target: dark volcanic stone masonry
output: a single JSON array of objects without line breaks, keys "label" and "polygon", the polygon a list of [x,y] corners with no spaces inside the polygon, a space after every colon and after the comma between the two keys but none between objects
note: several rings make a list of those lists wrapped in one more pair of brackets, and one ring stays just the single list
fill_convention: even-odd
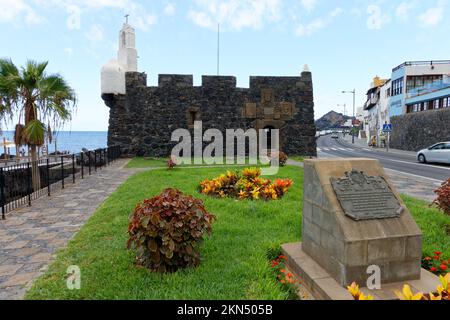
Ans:
[{"label": "dark volcanic stone masonry", "polygon": [[392,117],[391,122],[393,125],[393,133],[391,134],[390,145],[393,149],[394,148],[412,151],[417,151],[430,146],[438,142],[450,141],[450,109],[444,109],[440,110],[436,110],[413,113],[411,113],[401,116]]},{"label": "dark volcanic stone masonry", "polygon": [[126,76],[126,95],[103,94],[102,98],[110,109],[108,140],[108,146],[121,145],[126,153],[131,155],[167,157],[177,142],[170,142],[172,132],[179,128],[190,129],[193,133],[193,122],[200,119],[203,123],[203,131],[214,127],[224,133],[226,129],[280,129],[280,149],[290,155],[316,156],[316,149],[312,76],[310,72],[303,72],[300,77],[250,77],[250,88],[236,88],[236,77],[226,76],[202,76],[202,86],[193,86],[193,75],[159,75],[158,87],[148,87],[146,73],[128,72]]}]

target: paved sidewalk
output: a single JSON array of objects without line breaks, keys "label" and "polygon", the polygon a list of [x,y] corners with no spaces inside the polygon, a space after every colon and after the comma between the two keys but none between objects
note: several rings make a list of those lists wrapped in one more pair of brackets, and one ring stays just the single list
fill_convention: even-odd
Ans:
[{"label": "paved sidewalk", "polygon": [[82,180],[78,180],[76,184],[67,184],[65,189],[54,194],[50,197],[42,197],[34,201],[31,207],[25,207],[10,213],[4,221],[0,221],[0,299],[22,299],[27,289],[31,286],[32,282],[44,272],[52,261],[57,250],[65,247],[69,241],[110,194],[129,177],[143,169],[131,169],[121,170],[129,160],[119,159],[109,167],[105,167]]}]

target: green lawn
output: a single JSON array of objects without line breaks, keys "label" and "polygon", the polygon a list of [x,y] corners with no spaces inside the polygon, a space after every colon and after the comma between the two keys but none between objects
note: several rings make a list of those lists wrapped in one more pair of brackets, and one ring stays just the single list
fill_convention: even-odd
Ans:
[{"label": "green lawn", "polygon": [[[238,201],[231,199],[220,200],[206,197],[197,192],[198,182],[207,177],[212,178],[224,172],[223,168],[156,170],[141,173],[132,177],[115,192],[97,211],[69,244],[67,249],[62,250],[48,272],[36,282],[33,288],[27,293],[27,299],[285,299],[287,295],[276,282],[270,269],[266,255],[269,248],[300,239],[302,186],[303,173],[301,168],[293,167],[280,168],[279,177],[291,177],[296,183],[281,201],[264,202]],[[212,238],[206,240],[201,249],[204,260],[199,268],[162,276],[136,267],[134,263],[134,252],[126,250],[128,216],[137,202],[157,194],[165,187],[176,187],[183,191],[205,200],[206,208],[217,216],[217,220],[213,226]],[[81,270],[81,290],[67,290],[64,279],[66,270],[69,265],[78,265]]]},{"label": "green lawn", "polygon": [[[135,157],[127,164],[127,168],[165,168],[167,167],[167,158],[162,158],[140,157]],[[293,156],[288,159],[300,162],[304,162],[304,157],[300,156]],[[184,167],[189,166],[205,166],[206,164],[202,160],[203,164],[183,164],[178,166]],[[226,160],[224,157],[224,164],[222,165],[218,164],[218,166],[228,167],[229,165],[226,164]],[[249,167],[249,159],[246,157],[245,161]]]},{"label": "green lawn", "polygon": [[[156,170],[140,173],[132,177],[125,183],[102,205],[65,249],[60,252],[46,274],[36,281],[33,287],[27,294],[27,299],[286,299],[288,295],[276,282],[266,257],[268,249],[290,242],[299,241],[301,237],[301,216],[303,173],[301,168],[289,166],[280,169],[278,177],[291,177],[296,183],[282,200],[269,202],[257,201],[240,202],[230,199],[213,199],[197,193],[198,182],[204,178],[212,178],[224,172],[223,168]],[[173,274],[159,275],[134,266],[134,252],[126,250],[128,217],[137,202],[157,194],[165,187],[176,187],[185,192],[205,200],[206,208],[217,216],[211,239],[207,239],[201,249],[204,260],[199,268],[182,271]],[[445,226],[450,224],[450,218],[429,207],[427,203],[404,196],[407,205],[424,233],[424,251],[439,250],[450,256],[450,236],[445,231]],[[65,280],[66,270],[69,265],[78,265],[81,269],[81,290],[67,290]]]}]

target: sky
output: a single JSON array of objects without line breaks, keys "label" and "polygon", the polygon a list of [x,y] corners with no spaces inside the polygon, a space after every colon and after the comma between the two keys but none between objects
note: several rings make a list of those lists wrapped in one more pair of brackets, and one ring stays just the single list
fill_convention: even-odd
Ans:
[{"label": "sky", "polygon": [[0,58],[10,58],[18,65],[23,65],[28,60],[49,61],[48,72],[62,74],[75,90],[78,98],[77,109],[72,121],[63,129],[75,131],[106,131],[108,126],[109,110],[100,98],[100,71],[103,64],[117,56],[118,34],[125,19],[124,14],[130,14],[129,23],[136,28],[136,42],[139,58],[138,64],[139,72],[147,72],[149,85],[157,85],[157,75],[163,73],[194,74],[194,85],[201,85],[201,75],[216,74],[217,22],[221,25],[220,75],[236,75],[238,87],[248,87],[250,75],[287,76],[299,75],[307,63],[313,76],[316,119],[332,110],[343,112],[343,104],[347,104],[347,115],[352,113],[352,94],[342,94],[343,90],[356,90],[356,107],[362,106],[366,99],[365,95],[374,76],[390,78],[392,68],[406,61],[423,60],[450,60],[450,0],[344,0],[185,0],[181,1],[169,0],[0,0]]}]

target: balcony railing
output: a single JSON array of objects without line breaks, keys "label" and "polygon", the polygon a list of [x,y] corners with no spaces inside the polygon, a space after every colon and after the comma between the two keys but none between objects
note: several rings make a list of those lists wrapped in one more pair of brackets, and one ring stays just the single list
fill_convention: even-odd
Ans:
[{"label": "balcony railing", "polygon": [[429,66],[435,65],[450,64],[450,60],[438,60],[436,61],[408,61],[394,68],[393,68],[392,72],[394,72],[406,66],[422,66],[431,65]]},{"label": "balcony railing", "polygon": [[379,101],[379,97],[377,96],[373,97],[372,97],[367,100],[364,106],[364,110],[366,110],[377,104]]},{"label": "balcony railing", "polygon": [[411,89],[408,89],[408,91],[405,98],[410,99],[419,96],[431,93],[445,89],[450,88],[450,82],[445,82],[441,80],[441,81],[436,82],[423,86]]}]

